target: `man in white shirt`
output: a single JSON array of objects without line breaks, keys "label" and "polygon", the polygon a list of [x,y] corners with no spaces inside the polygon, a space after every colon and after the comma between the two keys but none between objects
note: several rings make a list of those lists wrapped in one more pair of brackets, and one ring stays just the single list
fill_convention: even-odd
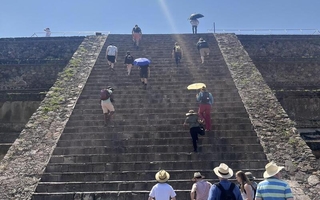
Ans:
[{"label": "man in white shirt", "polygon": [[111,70],[114,70],[114,64],[116,61],[118,52],[118,48],[112,44],[110,44],[107,48],[106,52],[106,56],[108,61],[108,63],[111,67]]},{"label": "man in white shirt", "polygon": [[190,22],[192,26],[192,28],[193,34],[197,34],[197,26],[199,25],[199,21],[197,19],[193,19],[191,20],[190,21]]},{"label": "man in white shirt", "polygon": [[158,182],[156,185],[154,185],[149,194],[149,196],[148,200],[155,200],[153,199],[160,200],[176,200],[176,194],[172,186],[167,183],[166,183],[170,177],[169,173],[164,170],[160,170],[160,171],[156,173],[155,178]]}]

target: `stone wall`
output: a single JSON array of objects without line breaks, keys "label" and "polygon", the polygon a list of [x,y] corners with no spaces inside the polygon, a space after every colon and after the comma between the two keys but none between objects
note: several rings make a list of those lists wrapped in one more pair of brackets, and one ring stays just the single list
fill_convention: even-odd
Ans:
[{"label": "stone wall", "polygon": [[37,110],[31,117],[19,137],[12,145],[3,159],[0,163],[0,180],[1,184],[0,191],[0,199],[6,199],[10,200],[23,199],[25,200],[30,199],[37,186],[41,176],[44,171],[46,166],[59,139],[88,78],[98,56],[106,40],[106,36],[93,36],[85,38],[64,70],[59,76],[53,87],[49,91]]},{"label": "stone wall", "polygon": [[0,132],[3,131],[21,131],[26,123],[30,120],[29,119],[32,115],[37,109],[39,107],[40,101],[17,101],[9,102],[11,101],[7,101],[0,104]]},{"label": "stone wall", "polygon": [[281,104],[288,114],[291,119],[297,122],[297,127],[319,128],[320,122],[319,114],[320,112],[319,98],[320,80],[320,35],[308,35],[302,36],[296,35],[292,36],[288,35],[276,35],[268,36],[262,35],[260,36],[248,35],[237,36],[255,65],[267,83],[276,94]]},{"label": "stone wall", "polygon": [[315,92],[307,91],[289,91],[283,90],[285,91],[277,91],[276,95],[283,108],[285,109],[290,118],[296,122],[296,127],[301,128],[315,128],[320,127],[320,92],[316,91]]},{"label": "stone wall", "polygon": [[68,62],[75,51],[83,40],[83,37],[64,37],[62,38],[14,38],[0,39],[0,90],[5,90],[33,88],[49,89],[57,78],[57,74],[62,71],[62,70]]},{"label": "stone wall", "polygon": [[83,41],[84,37],[56,37],[46,38],[40,37],[38,38],[4,38],[0,39],[0,64],[21,64],[44,63],[48,63],[62,60],[66,63],[71,57],[82,41]]},{"label": "stone wall", "polygon": [[259,71],[254,64],[246,51],[238,39],[234,34],[216,34],[215,36],[223,56],[228,67],[237,89],[247,111],[252,124],[267,157],[269,161],[275,161],[278,165],[282,165],[286,167],[283,178],[288,179],[296,199],[306,200],[311,199],[317,199],[320,195],[320,175],[319,164],[310,149],[300,136],[295,126],[295,124],[288,116],[278,101],[270,87],[269,87]]}]

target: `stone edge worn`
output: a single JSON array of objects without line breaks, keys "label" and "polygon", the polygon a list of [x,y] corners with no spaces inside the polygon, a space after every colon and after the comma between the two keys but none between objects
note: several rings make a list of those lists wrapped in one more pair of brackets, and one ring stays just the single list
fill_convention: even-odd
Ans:
[{"label": "stone edge worn", "polygon": [[17,140],[12,145],[3,159],[0,163],[0,199],[30,199],[35,190],[46,167],[69,118],[84,87],[94,65],[99,55],[106,40],[107,36],[87,36],[83,41],[78,48],[69,62],[64,69],[59,75],[55,83],[50,89],[45,98],[41,103],[39,107],[31,117]]},{"label": "stone edge worn", "polygon": [[292,187],[296,199],[302,199],[306,200],[310,198],[303,194],[303,191],[312,198],[320,195],[315,186],[308,185],[308,177],[313,174],[320,175],[317,161],[311,150],[300,136],[295,126],[295,124],[288,116],[270,88],[264,80],[261,74],[256,67],[235,34],[214,34],[221,52],[228,67],[234,82],[256,133],[267,157],[268,161],[275,161],[278,165],[282,165],[286,167],[284,174],[289,183]]}]

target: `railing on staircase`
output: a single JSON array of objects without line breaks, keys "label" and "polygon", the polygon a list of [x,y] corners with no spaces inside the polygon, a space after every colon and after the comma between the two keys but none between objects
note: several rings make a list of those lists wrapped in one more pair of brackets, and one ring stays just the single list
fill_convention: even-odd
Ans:
[{"label": "railing on staircase", "polygon": [[320,30],[318,29],[208,29],[208,32],[211,33],[234,33],[240,35],[318,35],[320,34]]},{"label": "railing on staircase", "polygon": [[[51,36],[50,37],[70,36],[80,36],[97,35],[106,35],[110,34],[110,31],[65,31],[61,32],[51,32]],[[44,31],[42,32],[36,32],[31,35],[31,37],[46,37],[46,32]]]}]

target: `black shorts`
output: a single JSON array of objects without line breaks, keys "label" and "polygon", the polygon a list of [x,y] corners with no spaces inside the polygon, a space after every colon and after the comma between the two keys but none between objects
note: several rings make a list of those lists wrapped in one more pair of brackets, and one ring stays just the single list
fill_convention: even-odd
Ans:
[{"label": "black shorts", "polygon": [[111,63],[115,63],[115,56],[107,55],[107,60],[111,62]]},{"label": "black shorts", "polygon": [[140,67],[140,78],[148,78],[148,67]]}]

